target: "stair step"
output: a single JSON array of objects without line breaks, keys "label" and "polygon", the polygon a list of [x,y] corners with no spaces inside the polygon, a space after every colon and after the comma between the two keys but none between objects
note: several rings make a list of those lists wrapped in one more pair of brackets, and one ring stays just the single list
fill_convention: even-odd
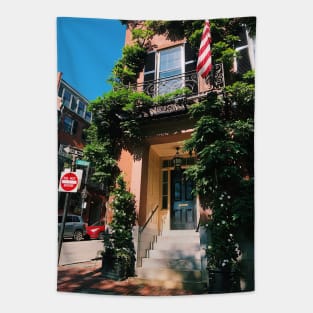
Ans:
[{"label": "stair step", "polygon": [[147,253],[149,253],[149,258],[153,258],[162,259],[162,258],[167,259],[182,259],[190,257],[194,257],[197,259],[201,258],[200,257],[200,250],[193,250],[183,249],[181,250],[151,250]]},{"label": "stair step", "polygon": [[176,270],[165,268],[146,268],[140,267],[142,268],[137,268],[137,277],[144,279],[148,279],[162,281],[188,282],[197,282],[201,281],[201,271],[199,270]]},{"label": "stair step", "polygon": [[193,293],[197,293],[202,294],[207,290],[206,285],[201,282],[185,282],[169,280],[163,280],[152,279],[154,280],[145,279],[137,277],[132,277],[127,279],[133,283],[140,285],[141,284],[147,284],[151,286],[160,287],[166,289],[182,289],[192,291]]},{"label": "stair step", "polygon": [[164,241],[169,242],[183,242],[194,243],[198,243],[200,242],[199,235],[198,237],[196,236],[189,237],[187,236],[169,236],[165,235],[163,236],[157,236],[156,241],[156,242],[160,242]]},{"label": "stair step", "polygon": [[143,258],[142,261],[142,267],[145,268],[166,268],[178,270],[200,270],[201,268],[201,260],[194,257],[187,257],[189,258],[179,259],[171,259]]},{"label": "stair step", "polygon": [[199,238],[199,233],[194,230],[167,230],[163,231],[161,236],[166,237],[164,236],[175,237],[195,237]]},{"label": "stair step", "polygon": [[153,249],[156,250],[199,250],[200,248],[200,243],[198,242],[191,242],[171,241],[162,241],[164,240],[157,242],[154,245]]}]

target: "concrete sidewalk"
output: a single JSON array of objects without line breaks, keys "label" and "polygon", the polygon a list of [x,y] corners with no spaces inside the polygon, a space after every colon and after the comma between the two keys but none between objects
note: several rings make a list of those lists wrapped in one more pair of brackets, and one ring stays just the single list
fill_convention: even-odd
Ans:
[{"label": "concrete sidewalk", "polygon": [[164,288],[164,286],[157,285],[156,282],[150,281],[144,281],[134,277],[121,281],[108,280],[101,277],[101,260],[96,260],[87,262],[61,266],[58,267],[57,287],[57,291],[64,292],[71,292],[95,294],[112,295],[146,296],[167,296],[190,295],[199,295],[199,291],[189,291],[178,288]]}]

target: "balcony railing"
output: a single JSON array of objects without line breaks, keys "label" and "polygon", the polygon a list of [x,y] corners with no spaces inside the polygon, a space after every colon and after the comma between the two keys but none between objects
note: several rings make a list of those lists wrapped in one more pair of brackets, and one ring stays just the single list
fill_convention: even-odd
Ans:
[{"label": "balcony railing", "polygon": [[[160,96],[171,93],[177,90],[185,88],[189,91],[185,93],[190,96],[194,96],[200,93],[199,86],[198,75],[196,71],[188,72],[173,76],[156,80],[146,81],[142,83],[131,86],[139,92],[143,92],[152,97]],[[211,86],[210,88],[211,90],[216,89],[214,90],[222,89],[225,85],[224,81],[224,77],[223,64],[219,63],[214,65],[213,69],[207,79],[207,83]]]},{"label": "balcony railing", "polygon": [[153,97],[170,93],[175,91],[179,89],[188,88],[190,94],[194,95],[198,93],[198,80],[197,73],[194,71],[185,73],[169,77],[156,80],[148,81],[144,81],[146,82],[137,85],[137,91],[141,91],[145,92],[149,96]]}]

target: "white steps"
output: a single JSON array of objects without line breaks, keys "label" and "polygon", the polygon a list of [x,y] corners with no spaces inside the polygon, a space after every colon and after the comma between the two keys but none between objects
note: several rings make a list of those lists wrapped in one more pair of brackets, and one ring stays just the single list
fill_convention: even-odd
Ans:
[{"label": "white steps", "polygon": [[140,279],[145,279],[153,281],[159,285],[161,284],[166,288],[180,288],[196,290],[202,290],[203,288],[201,281],[201,270],[200,247],[200,242],[199,233],[194,230],[173,230],[164,232],[161,236],[158,236],[153,248],[147,252],[147,257],[142,259],[142,266],[136,269],[137,277]]}]

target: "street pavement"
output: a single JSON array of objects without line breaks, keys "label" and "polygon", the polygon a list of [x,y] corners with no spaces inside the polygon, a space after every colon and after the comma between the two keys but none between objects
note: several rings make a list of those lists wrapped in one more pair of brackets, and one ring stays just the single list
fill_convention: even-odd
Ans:
[{"label": "street pavement", "polygon": [[68,265],[58,266],[57,279],[57,291],[60,292],[86,293],[90,294],[113,295],[142,296],[174,296],[199,295],[199,291],[191,291],[178,288],[166,288],[162,285],[158,285],[155,281],[143,281],[135,277],[129,278],[123,281],[117,281],[106,279],[101,276],[101,259],[99,258],[91,261]]},{"label": "street pavement", "polygon": [[64,265],[84,262],[89,261],[97,257],[103,249],[103,240],[86,240],[82,241],[63,241],[59,261],[59,265]]}]

